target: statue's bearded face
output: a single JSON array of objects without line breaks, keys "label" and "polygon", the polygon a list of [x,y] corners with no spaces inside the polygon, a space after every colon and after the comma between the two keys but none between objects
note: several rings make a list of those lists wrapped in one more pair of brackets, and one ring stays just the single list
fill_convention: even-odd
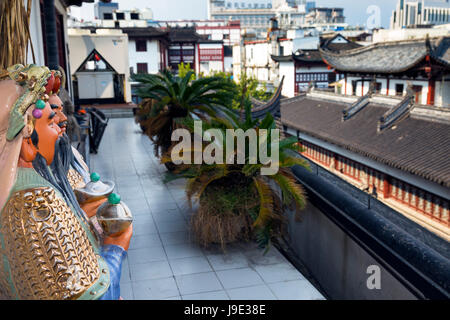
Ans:
[{"label": "statue's bearded face", "polygon": [[36,147],[38,152],[46,159],[47,165],[50,165],[53,161],[54,156],[55,152],[55,144],[61,131],[59,127],[55,122],[56,113],[51,108],[49,103],[46,103],[45,107],[42,111],[42,117],[41,117],[35,121],[34,129],[38,139]]},{"label": "statue's bearded face", "polygon": [[51,108],[56,114],[54,118],[56,124],[60,127],[61,131],[61,135],[66,132],[67,124],[67,118],[65,114],[63,112],[63,104],[60,98],[55,94],[53,94],[52,96],[51,94],[49,101]]}]

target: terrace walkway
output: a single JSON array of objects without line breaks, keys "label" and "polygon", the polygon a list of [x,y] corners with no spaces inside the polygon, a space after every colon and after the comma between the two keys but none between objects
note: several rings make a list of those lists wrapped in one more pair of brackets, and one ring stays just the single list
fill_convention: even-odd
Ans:
[{"label": "terrace walkway", "polygon": [[243,243],[230,247],[225,255],[214,249],[204,250],[191,241],[189,233],[188,222],[191,212],[186,202],[183,185],[184,181],[175,181],[165,185],[162,180],[165,169],[154,156],[151,142],[140,130],[132,118],[110,119],[98,155],[91,155],[91,169],[100,174],[103,179],[110,179],[116,181],[116,190],[132,211],[134,218],[134,232],[127,258],[122,269],[121,290],[123,299],[190,299],[194,300],[207,299],[243,299],[325,299],[274,247],[270,249],[269,253],[263,256],[263,251],[251,243]]}]

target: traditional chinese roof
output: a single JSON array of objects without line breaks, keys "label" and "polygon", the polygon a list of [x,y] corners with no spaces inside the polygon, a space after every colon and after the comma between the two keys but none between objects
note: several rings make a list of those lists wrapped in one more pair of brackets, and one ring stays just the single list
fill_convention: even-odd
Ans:
[{"label": "traditional chinese roof", "polygon": [[324,63],[320,54],[318,50],[298,50],[297,52],[291,55],[283,56],[281,56],[271,55],[271,57],[274,61],[279,62],[297,61],[301,62],[318,63]]},{"label": "traditional chinese roof", "polygon": [[181,28],[169,28],[167,29],[169,36],[170,41],[173,42],[195,42],[202,41],[207,39],[207,36],[203,36],[197,33],[194,27],[183,27]]},{"label": "traditional chinese roof", "polygon": [[293,59],[297,61],[306,62],[312,62],[316,63],[318,62],[323,63],[323,60],[318,50],[299,50],[293,54]]},{"label": "traditional chinese roof", "polygon": [[[282,96],[281,94],[283,86],[284,80],[284,76],[283,76],[277,89],[269,101],[263,102],[253,98],[251,99],[253,104],[252,113],[252,119],[257,119],[257,118],[261,119],[265,117],[267,113],[270,113],[277,118],[280,114],[280,103]],[[241,111],[241,117],[244,118],[244,113]]]},{"label": "traditional chinese roof", "polygon": [[[360,44],[351,41],[339,34],[337,34],[333,37],[329,38],[323,38],[322,37],[320,46],[322,50],[324,50],[338,53],[342,51],[351,50],[351,49],[360,48],[361,46]],[[334,42],[337,38],[341,38],[345,40],[345,42]]]},{"label": "traditional chinese roof", "polygon": [[377,43],[366,47],[362,47],[337,53],[321,48],[319,50],[325,62],[338,71],[344,72],[367,73],[402,73],[417,66],[426,59],[427,55],[436,62],[450,68],[450,61],[448,60],[448,46],[447,39],[443,39],[431,42],[426,39],[421,40],[397,41],[391,42]]},{"label": "traditional chinese roof", "polygon": [[394,127],[378,132],[377,127],[378,120],[389,110],[387,107],[371,103],[347,121],[341,121],[342,111],[347,105],[337,102],[304,96],[281,101],[281,122],[288,127],[299,130],[300,132],[338,146],[384,164],[424,178],[446,187],[450,187],[450,143],[450,122],[428,120],[411,115],[399,122]]},{"label": "traditional chinese roof", "polygon": [[159,29],[152,27],[129,27],[127,28],[121,28],[122,32],[128,34],[129,39],[130,38],[159,38],[157,37],[163,38],[167,38],[168,40],[168,32],[163,31]]},{"label": "traditional chinese roof", "polygon": [[279,56],[275,55],[271,55],[271,58],[276,62],[286,62],[293,61],[293,55]]},{"label": "traditional chinese roof", "polygon": [[65,4],[66,7],[74,5],[75,6],[80,6],[84,3],[92,3],[95,1],[93,0],[62,0],[63,4]]}]

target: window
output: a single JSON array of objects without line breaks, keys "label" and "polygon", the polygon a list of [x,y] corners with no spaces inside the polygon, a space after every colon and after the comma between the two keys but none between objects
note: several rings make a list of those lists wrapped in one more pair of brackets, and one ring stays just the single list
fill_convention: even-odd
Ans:
[{"label": "window", "polygon": [[396,84],[395,88],[396,90],[396,95],[399,96],[403,96],[404,86],[403,84]]},{"label": "window", "polygon": [[378,82],[376,82],[375,87],[375,93],[379,94],[381,93],[382,83]]},{"label": "window", "polygon": [[137,13],[130,13],[130,19],[133,20],[139,20],[139,14]]},{"label": "window", "polygon": [[224,46],[224,56],[227,57],[231,57],[233,56],[232,51],[232,46]]},{"label": "window", "polygon": [[139,52],[146,52],[147,50],[147,41],[145,40],[136,40],[136,51]]},{"label": "window", "polygon": [[137,72],[138,74],[143,73],[148,73],[148,64],[146,63],[137,63]]},{"label": "window", "polygon": [[415,96],[415,102],[418,103],[422,103],[422,92],[423,86],[417,85],[413,85],[413,89]]},{"label": "window", "polygon": [[106,20],[113,20],[113,16],[112,13],[104,13],[103,15],[103,19]]},{"label": "window", "polygon": [[116,19],[119,20],[124,20],[125,18],[124,13],[122,12],[116,12]]}]

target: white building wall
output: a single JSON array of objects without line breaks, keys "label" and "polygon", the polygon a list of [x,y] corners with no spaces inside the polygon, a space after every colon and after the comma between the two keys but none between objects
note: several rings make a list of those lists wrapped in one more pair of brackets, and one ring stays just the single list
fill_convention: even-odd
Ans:
[{"label": "white building wall", "polygon": [[68,33],[70,57],[70,67],[72,75],[74,75],[76,71],[91,52],[95,48],[119,74],[124,74],[125,78],[125,87],[124,89],[126,102],[131,102],[131,88],[129,80],[130,76],[129,67],[129,51],[128,38],[127,34],[123,34],[120,30],[113,30],[97,29],[95,34],[90,34],[89,30],[77,29],[69,29]]},{"label": "white building wall", "polygon": [[234,45],[232,51],[233,49],[233,58],[232,56],[233,62],[233,78],[237,83],[240,79],[241,75],[241,46],[237,45]]},{"label": "white building wall", "polygon": [[[222,61],[212,60],[210,61],[201,61],[199,64],[199,72],[203,72],[206,76],[207,75],[211,74],[215,72],[220,72],[224,71],[224,62]],[[223,47],[222,43],[200,43],[198,46],[198,50],[209,49],[216,49],[222,50],[222,55],[223,53]],[[201,58],[200,57],[200,53],[199,51],[195,54],[197,54],[197,59]]]},{"label": "white building wall", "polygon": [[295,95],[295,71],[294,64],[293,60],[288,62],[280,62],[279,65],[280,81],[283,76],[285,76],[282,91],[282,95],[286,96],[287,97],[294,97]]},{"label": "white building wall", "polygon": [[[385,95],[389,93],[390,96],[396,96],[396,84],[403,84],[403,95],[405,95],[408,83],[409,83],[413,86],[422,86],[421,100],[417,103],[427,105],[428,89],[428,80],[416,80],[390,79],[389,82],[389,92],[387,91],[387,79],[381,79],[379,78],[375,80],[382,84],[380,94]],[[346,90],[345,94],[352,95],[353,90],[352,81],[356,80],[356,96],[361,96],[367,94],[368,90],[370,86],[371,78],[364,79],[364,88],[362,87],[362,83],[361,78],[353,77],[348,76],[347,79]],[[442,99],[438,97],[440,96],[439,82],[436,82],[435,97],[435,105],[442,106]],[[345,90],[345,78],[339,81],[343,93]]]},{"label": "white building wall", "polygon": [[446,81],[441,82],[442,93],[441,104],[443,107],[450,108],[450,79],[449,79]]},{"label": "white building wall", "polygon": [[225,72],[229,73],[233,73],[233,57],[224,57],[224,66]]},{"label": "white building wall", "polygon": [[246,57],[246,67],[264,67],[268,65],[270,56],[270,45],[266,42],[262,43],[249,44],[245,45]]},{"label": "white building wall", "polygon": [[159,66],[161,61],[159,46],[159,42],[155,40],[149,41],[147,39],[147,51],[143,52],[136,52],[136,43],[134,39],[131,39],[128,44],[129,58],[129,64],[133,69],[136,74],[137,70],[137,63],[147,63],[148,67],[148,73],[155,74],[159,72]]},{"label": "white building wall", "polygon": [[447,25],[438,27],[438,28],[407,29],[384,29],[374,30],[373,35],[373,43],[376,43],[392,41],[410,40],[417,39],[425,39],[427,35],[431,38],[437,37],[448,36],[450,35],[450,24]]}]

